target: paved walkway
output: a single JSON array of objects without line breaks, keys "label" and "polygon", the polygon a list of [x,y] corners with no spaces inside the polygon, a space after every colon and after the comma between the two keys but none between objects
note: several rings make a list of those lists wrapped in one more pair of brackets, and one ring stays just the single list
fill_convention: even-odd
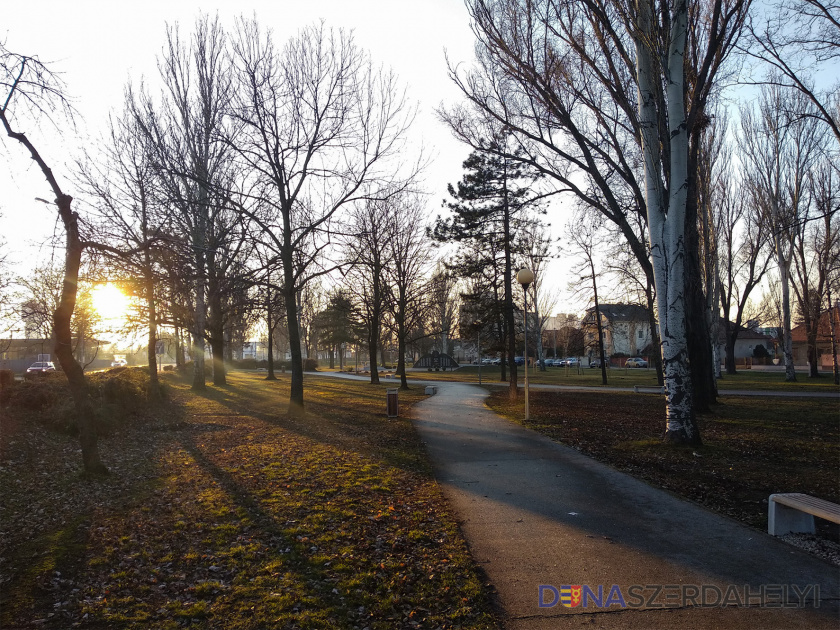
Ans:
[{"label": "paved walkway", "polygon": [[[654,488],[497,416],[484,406],[485,391],[475,385],[437,382],[438,394],[415,406],[416,424],[431,454],[439,481],[463,529],[473,555],[495,587],[507,630],[543,630],[572,627],[623,629],[688,628],[707,629],[840,628],[840,570],[774,538]],[[591,600],[588,607],[539,606],[541,584],[543,604],[556,603],[553,590],[565,585],[586,585],[596,597],[602,584],[604,606],[611,597],[615,605],[600,608]],[[797,604],[794,586],[806,593],[804,608],[781,608],[786,589],[788,603]],[[734,603],[745,598],[745,585],[749,585],[751,606],[717,606],[721,596]],[[692,597],[695,604],[713,604],[705,609],[690,605]],[[759,607],[763,587],[764,601],[773,607]],[[818,588],[819,608],[813,602]]]}]

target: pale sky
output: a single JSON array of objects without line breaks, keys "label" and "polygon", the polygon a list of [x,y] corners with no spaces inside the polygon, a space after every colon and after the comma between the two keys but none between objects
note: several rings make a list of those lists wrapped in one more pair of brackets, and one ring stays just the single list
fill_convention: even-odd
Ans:
[{"label": "pale sky", "polygon": [[[412,141],[431,150],[433,160],[426,174],[430,217],[438,214],[447,183],[459,181],[468,148],[455,141],[433,112],[441,103],[456,103],[460,95],[447,77],[445,53],[454,63],[470,63],[473,57],[473,38],[463,0],[426,0],[417,3],[404,0],[324,0],[256,2],[197,2],[182,0],[152,0],[130,4],[116,1],[81,0],[8,2],[3,5],[0,35],[10,51],[37,56],[62,74],[79,115],[76,129],[66,127],[61,134],[49,124],[24,128],[54,170],[65,192],[72,195],[71,164],[86,143],[91,151],[109,113],[120,109],[124,86],[129,79],[138,84],[143,77],[154,94],[158,83],[156,60],[164,41],[166,23],[179,23],[183,33],[191,31],[199,11],[218,15],[226,27],[232,26],[234,17],[256,15],[262,26],[273,29],[276,42],[282,42],[302,27],[323,18],[329,26],[353,29],[357,44],[369,51],[374,62],[392,68],[407,87],[410,100],[419,104],[419,115],[412,130]],[[0,231],[7,242],[11,258],[25,268],[50,253],[39,244],[55,229],[56,215],[54,207],[34,201],[34,197],[53,198],[42,176],[20,146],[5,140],[0,146],[4,167],[0,168]],[[561,228],[565,218],[549,217],[555,228]],[[557,311],[570,310],[561,302]]]}]

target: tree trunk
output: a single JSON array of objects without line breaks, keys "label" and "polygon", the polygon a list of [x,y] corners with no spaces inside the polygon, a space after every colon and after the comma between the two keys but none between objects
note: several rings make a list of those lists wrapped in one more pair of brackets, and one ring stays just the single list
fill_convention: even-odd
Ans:
[{"label": "tree trunk", "polygon": [[148,316],[148,332],[147,355],[148,361],[149,383],[147,395],[150,401],[157,401],[160,397],[160,389],[158,376],[157,353],[157,321],[156,302],[154,292],[154,279],[151,268],[148,253],[146,255],[147,263],[144,270],[146,277],[146,297]]},{"label": "tree trunk", "polygon": [[737,338],[737,331],[731,330],[726,333],[725,358],[725,367],[727,375],[733,375],[737,374],[735,356],[735,346]]},{"label": "tree trunk", "polygon": [[203,253],[199,252],[196,256],[198,267],[195,283],[195,301],[193,329],[191,333],[192,341],[191,353],[193,362],[193,380],[191,389],[195,391],[202,391],[206,390],[205,373],[205,333],[206,315],[205,292],[206,287],[204,274]]},{"label": "tree trunk", "polygon": [[397,372],[400,376],[400,388],[407,391],[409,388],[407,381],[405,358],[405,333],[403,325],[398,325],[398,351]]},{"label": "tree trunk", "polygon": [[838,366],[837,348],[836,325],[835,320],[840,309],[840,305],[835,306],[832,301],[831,283],[827,281],[826,286],[827,299],[829,307],[828,311],[830,335],[830,344],[832,356],[833,374],[835,385],[840,385],[840,366]]},{"label": "tree trunk", "polygon": [[779,267],[782,296],[783,334],[783,352],[785,367],[785,382],[796,382],[796,376],[793,356],[791,326],[790,295],[790,262],[786,260],[782,250],[781,237],[776,236],[776,248],[777,262]]},{"label": "tree trunk", "polygon": [[[698,249],[692,245],[687,253],[686,298],[686,330],[693,388],[694,413],[708,412],[717,400],[717,387],[715,382],[710,340],[706,316],[706,300],[702,286]],[[697,234],[696,221],[688,221],[689,231]]]},{"label": "tree trunk", "polygon": [[213,369],[213,386],[226,386],[226,372],[224,352],[225,348],[224,337],[224,328],[221,289],[219,285],[218,273],[211,255],[208,255],[208,265],[209,277],[208,281],[209,311],[209,344],[211,349]]},{"label": "tree trunk", "polygon": [[817,338],[817,327],[819,320],[817,318],[817,322],[812,325],[809,330],[806,331],[808,359],[809,363],[809,378],[819,378],[818,364],[819,356],[818,357]]},{"label": "tree trunk", "polygon": [[596,327],[598,338],[598,343],[601,365],[602,384],[606,386],[608,382],[607,377],[606,358],[603,340],[603,333],[597,287],[596,277],[594,263],[590,255],[589,261],[592,277],[595,308]]},{"label": "tree trunk", "polygon": [[685,234],[688,170],[688,148],[684,96],[684,58],[688,9],[683,1],[673,7],[672,39],[667,59],[668,68],[667,99],[670,155],[670,188],[667,200],[661,173],[663,166],[660,149],[658,100],[659,88],[659,67],[648,44],[653,41],[653,7],[644,0],[640,4],[639,24],[640,28],[636,46],[639,95],[639,115],[642,134],[646,197],[653,269],[656,286],[666,389],[666,440],[673,443],[696,445],[700,443],[694,410],[686,326],[685,271],[686,248]]},{"label": "tree trunk", "polygon": [[266,287],[266,300],[265,304],[266,312],[267,334],[267,373],[266,380],[276,380],[273,351],[274,345],[274,333],[275,325],[272,319],[272,310],[271,291],[270,287]]},{"label": "tree trunk", "polygon": [[510,222],[510,211],[508,206],[507,181],[505,176],[504,203],[504,252],[505,256],[504,279],[505,318],[508,337],[509,367],[510,371],[509,386],[509,399],[515,402],[518,398],[517,366],[515,361],[516,353],[516,334],[512,290],[512,254],[511,250],[512,244]]},{"label": "tree trunk", "polygon": [[651,344],[654,364],[657,376],[657,384],[664,387],[664,374],[661,350],[661,341],[658,329],[656,313],[656,304],[653,291],[654,287],[651,284],[652,278],[649,278],[647,287],[645,291],[651,335]]},{"label": "tree trunk", "polygon": [[94,421],[94,412],[82,366],[73,358],[72,347],[71,321],[76,302],[82,248],[78,228],[78,215],[72,211],[72,196],[60,195],[56,200],[66,234],[66,245],[64,277],[60,301],[54,315],[55,352],[62,369],[66,376],[76,412],[84,471],[90,474],[107,474],[108,471],[100,457],[98,447],[98,437]]},{"label": "tree trunk", "polygon": [[291,359],[291,375],[289,409],[289,414],[293,416],[303,416],[304,411],[303,368],[300,333],[297,309],[296,293],[291,272],[291,261],[289,261],[289,271],[286,275],[286,279],[284,295],[286,308],[289,348]]},{"label": "tree trunk", "polygon": [[[685,227],[686,253],[685,279],[686,321],[686,330],[692,379],[694,413],[709,412],[717,399],[717,388],[713,363],[707,317],[708,304],[703,285],[703,274],[700,258],[701,242],[699,230],[697,176],[687,178]],[[687,158],[687,168],[689,173],[697,173],[702,130],[697,124],[692,130],[689,139]]]}]

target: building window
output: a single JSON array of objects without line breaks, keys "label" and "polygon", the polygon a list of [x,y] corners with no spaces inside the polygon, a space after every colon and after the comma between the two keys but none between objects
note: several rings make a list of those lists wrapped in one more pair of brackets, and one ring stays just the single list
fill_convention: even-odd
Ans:
[{"label": "building window", "polygon": [[644,338],[644,334],[642,330],[639,330],[638,333],[638,339],[641,340]]}]

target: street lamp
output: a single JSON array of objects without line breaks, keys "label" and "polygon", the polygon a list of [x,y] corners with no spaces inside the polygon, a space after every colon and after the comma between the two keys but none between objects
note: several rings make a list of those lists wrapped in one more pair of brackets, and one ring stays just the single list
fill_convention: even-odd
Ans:
[{"label": "street lamp", "polygon": [[524,304],[524,322],[525,344],[524,352],[525,366],[525,420],[529,421],[529,394],[528,371],[528,351],[527,346],[528,342],[527,319],[527,290],[529,285],[535,280],[534,272],[527,268],[523,268],[517,273],[516,280],[523,286]]}]

